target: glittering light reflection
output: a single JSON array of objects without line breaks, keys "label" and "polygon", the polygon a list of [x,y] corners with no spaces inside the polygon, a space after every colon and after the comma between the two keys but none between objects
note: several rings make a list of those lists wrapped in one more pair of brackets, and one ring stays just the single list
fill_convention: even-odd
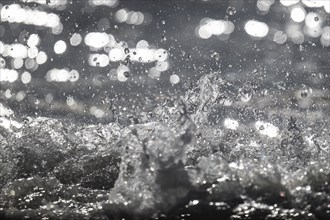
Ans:
[{"label": "glittering light reflection", "polygon": [[6,62],[1,56],[0,58],[0,69],[5,68],[6,64]]},{"label": "glittering light reflection", "polygon": [[294,21],[299,23],[300,22],[304,21],[305,19],[306,13],[305,9],[299,6],[298,7],[294,7],[291,11],[291,19]]},{"label": "glittering light reflection", "polygon": [[324,6],[324,2],[327,2],[327,0],[302,0],[302,3],[306,5],[308,7],[322,7]]},{"label": "glittering light reflection", "polygon": [[97,24],[97,29],[100,31],[105,31],[109,29],[110,27],[110,20],[109,22],[108,18],[103,18],[99,20]]},{"label": "glittering light reflection", "polygon": [[150,16],[147,15],[149,14],[145,14],[140,11],[130,11],[124,8],[119,10],[115,13],[115,20],[120,23],[124,23],[125,22],[128,24],[133,25],[137,25],[146,24],[150,23]]},{"label": "glittering light reflection", "polygon": [[139,48],[137,49],[130,49],[131,59],[132,61],[144,63],[148,63],[156,61],[155,54],[156,50],[155,49]]},{"label": "glittering light reflection", "polygon": [[149,69],[148,76],[153,79],[159,79],[160,75],[161,77],[161,73],[162,72],[158,71],[156,67],[153,67]]},{"label": "glittering light reflection", "polygon": [[31,58],[27,58],[24,63],[26,69],[31,70],[32,70],[32,71],[36,69],[38,65],[36,61],[35,60]]},{"label": "glittering light reflection", "polygon": [[36,58],[36,62],[40,65],[44,64],[44,62],[45,64],[48,58],[47,54],[43,51],[40,51],[37,56]]},{"label": "glittering light reflection", "polygon": [[119,65],[121,66],[118,66],[117,71],[117,77],[118,81],[123,82],[127,81],[129,72],[130,72],[130,70],[127,66],[123,65]]},{"label": "glittering light reflection", "polygon": [[322,2],[324,3],[324,10],[328,13],[330,13],[330,1],[326,1]]},{"label": "glittering light reflection", "polygon": [[15,70],[3,68],[2,70],[1,68],[0,75],[0,82],[9,82],[11,83],[16,81],[17,80],[19,75],[17,71]]},{"label": "glittering light reflection", "polygon": [[287,35],[282,31],[277,31],[276,33],[275,31],[274,37],[274,41],[278,44],[284,44],[287,40]]},{"label": "glittering light reflection", "polygon": [[54,52],[57,54],[62,54],[66,51],[67,47],[66,43],[62,40],[57,41],[54,45]]},{"label": "glittering light reflection", "polygon": [[16,101],[20,102],[24,100],[26,96],[25,92],[23,91],[19,91],[16,95],[15,99],[16,97]]},{"label": "glittering light reflection", "polygon": [[280,3],[285,6],[288,6],[296,4],[301,0],[280,0]]},{"label": "glittering light reflection", "polygon": [[105,116],[105,112],[97,107],[95,106],[91,106],[89,110],[90,110],[90,114],[95,116],[97,118],[101,118]]},{"label": "glittering light reflection", "polygon": [[60,20],[59,16],[53,13],[48,13],[41,11],[37,10],[33,10],[27,7],[21,8],[21,6],[17,4],[10,4],[12,5],[7,5],[2,7],[0,12],[1,18],[0,20],[3,22],[16,23],[23,23],[28,25],[43,26],[52,28],[56,27],[60,25]]},{"label": "glittering light reflection", "polygon": [[162,49],[158,49],[158,50],[154,49],[140,48],[134,49],[136,48],[129,48],[128,51],[130,51],[126,54],[124,48],[114,48],[109,50],[109,58],[111,62],[116,62],[125,60],[126,57],[129,56],[131,61],[143,63],[148,63],[158,61],[164,61],[168,59],[168,54],[166,50]]},{"label": "glittering light reflection", "polygon": [[107,45],[108,44],[110,40],[108,34],[101,32],[91,32],[86,35],[84,41],[86,45],[91,47],[94,48],[98,49],[103,47]]},{"label": "glittering light reflection", "polygon": [[329,47],[330,45],[330,26],[325,26],[322,30],[322,35],[320,39],[321,44],[324,46]]},{"label": "glittering light reflection", "polygon": [[229,35],[234,31],[235,27],[234,23],[230,21],[225,21],[225,29],[223,33],[227,35]]},{"label": "glittering light reflection", "polygon": [[5,44],[1,41],[0,42],[0,53],[1,55],[4,51],[4,48]]},{"label": "glittering light reflection", "polygon": [[[12,128],[18,129],[22,127],[23,125],[23,124],[5,117],[0,117],[0,127],[1,127],[11,132],[14,130]],[[1,111],[1,102],[0,104],[0,113]]]},{"label": "glittering light reflection", "polygon": [[53,34],[58,35],[62,33],[63,30],[63,26],[60,22],[60,24],[54,27],[52,27],[52,32]]},{"label": "glittering light reflection", "polygon": [[75,70],[68,71],[70,70],[66,69],[59,69],[56,68],[49,70],[46,75],[46,80],[49,82],[68,82],[68,81],[72,82],[76,82],[79,78],[79,72]]},{"label": "glittering light reflection", "polygon": [[72,35],[70,39],[70,44],[73,46],[77,46],[82,42],[82,38],[80,34],[79,33],[76,33],[72,34]]},{"label": "glittering light reflection", "polygon": [[204,39],[208,39],[214,35],[217,36],[219,36],[223,34],[227,34],[227,35],[231,34],[234,30],[234,25],[231,21],[217,20],[207,18],[203,18],[205,19],[202,19],[199,26],[197,27],[196,31],[196,35],[201,38]]},{"label": "glittering light reflection", "polygon": [[316,38],[321,36],[322,32],[322,28],[319,26],[312,28],[305,27],[304,29],[304,33],[308,35],[310,37]]},{"label": "glittering light reflection", "polygon": [[149,43],[148,42],[144,40],[141,40],[136,44],[136,48],[140,48],[138,49],[143,48],[148,48],[149,47]]},{"label": "glittering light reflection", "polygon": [[158,61],[164,61],[168,59],[168,52],[166,50],[162,49],[159,49],[155,51],[154,56],[155,54],[155,59]]},{"label": "glittering light reflection", "polygon": [[304,35],[301,31],[301,29],[299,25],[297,24],[289,24],[286,28],[286,33],[288,37],[289,38],[290,38],[292,42],[296,44],[300,44],[304,42]]},{"label": "glittering light reflection", "polygon": [[109,55],[110,61],[114,62],[123,61],[125,58],[125,53],[123,48],[113,48],[115,49],[111,49],[109,53]]},{"label": "glittering light reflection", "polygon": [[31,34],[27,41],[27,45],[30,47],[35,47],[39,45],[40,41],[40,39],[38,35],[36,34]]},{"label": "glittering light reflection", "polygon": [[13,95],[13,94],[11,89],[7,89],[4,94],[7,99],[10,99]]},{"label": "glittering light reflection", "polygon": [[45,99],[46,103],[50,104],[51,103],[53,102],[54,97],[51,93],[47,93],[49,94],[46,94]]},{"label": "glittering light reflection", "polygon": [[138,18],[138,13],[134,11],[130,11],[129,13],[128,11],[128,16],[126,22],[128,24],[134,25],[138,22],[139,16]]},{"label": "glittering light reflection", "polygon": [[257,7],[263,15],[269,12],[270,7],[274,4],[275,0],[258,0],[257,3]]},{"label": "glittering light reflection", "polygon": [[21,75],[21,80],[23,84],[27,84],[31,82],[32,77],[30,73],[26,71]]},{"label": "glittering light reflection", "polygon": [[71,70],[69,73],[69,80],[70,82],[74,82],[78,81],[78,80],[80,76],[79,72],[76,70]]},{"label": "glittering light reflection", "polygon": [[22,58],[26,58],[28,55],[28,49],[25,45],[21,44],[13,44],[9,45],[7,44],[2,44],[1,47],[1,54],[5,57],[10,56],[8,57],[18,58],[18,57]]},{"label": "glittering light reflection", "polygon": [[89,65],[94,66],[105,67],[109,65],[109,61],[110,61],[108,56],[105,54],[90,54],[88,60]]},{"label": "glittering light reflection", "polygon": [[169,63],[165,61],[157,61],[155,66],[158,71],[163,72],[167,70],[168,70],[169,66]]},{"label": "glittering light reflection", "polygon": [[315,28],[320,27],[323,22],[323,17],[318,14],[314,12],[310,12],[306,15],[305,22],[306,26],[309,28]]},{"label": "glittering light reflection", "polygon": [[258,38],[262,38],[264,37],[268,34],[269,28],[267,24],[266,23],[253,20],[249,20],[245,25],[244,28],[247,33],[251,36]]},{"label": "glittering light reflection", "polygon": [[115,14],[115,18],[117,22],[122,23],[126,21],[128,16],[128,10],[126,9],[122,9],[118,10]]},{"label": "glittering light reflection", "polygon": [[137,25],[141,25],[144,21],[144,14],[142,12],[138,11],[139,12],[135,12],[137,16],[138,19],[137,20],[134,24]]},{"label": "glittering light reflection", "polygon": [[12,68],[17,69],[23,68],[22,67],[24,63],[23,59],[19,57],[17,58],[12,59],[12,60],[11,64]]},{"label": "glittering light reflection", "polygon": [[27,54],[28,52],[28,57],[32,59],[37,57],[37,56],[39,52],[37,47],[30,47],[29,49],[28,47],[28,51]]},{"label": "glittering light reflection", "polygon": [[198,33],[199,37],[203,39],[209,39],[212,35],[212,33],[207,26],[201,26],[200,28],[199,26]]},{"label": "glittering light reflection", "polygon": [[52,0],[53,1],[45,0],[21,0],[21,2],[28,3],[35,3],[40,4],[44,6],[48,6],[48,7],[57,9],[58,10],[63,10],[65,9],[68,2],[68,0],[54,0],[56,1]]},{"label": "glittering light reflection", "polygon": [[[144,63],[148,63],[158,61],[164,61],[168,59],[168,54],[166,50],[162,49],[151,49],[149,43],[145,40],[141,40],[137,43],[135,48],[128,48],[126,42],[117,42],[113,35],[100,32],[93,32],[86,35],[84,40],[86,45],[90,46],[90,50],[94,51],[103,48],[104,52],[108,53],[108,60],[104,57],[100,57],[102,54],[96,55],[96,54],[89,56],[89,63],[91,66],[106,67],[110,62],[129,61]],[[100,62],[99,58],[102,58],[102,61]]]},{"label": "glittering light reflection", "polygon": [[107,6],[113,8],[117,6],[119,2],[118,0],[89,0],[89,4],[93,6]]},{"label": "glittering light reflection", "polygon": [[68,96],[66,100],[66,104],[70,107],[75,107],[77,104],[73,97],[72,96]]},{"label": "glittering light reflection", "polygon": [[174,84],[178,84],[180,81],[180,77],[178,75],[174,74],[170,76],[170,83],[174,85]]}]

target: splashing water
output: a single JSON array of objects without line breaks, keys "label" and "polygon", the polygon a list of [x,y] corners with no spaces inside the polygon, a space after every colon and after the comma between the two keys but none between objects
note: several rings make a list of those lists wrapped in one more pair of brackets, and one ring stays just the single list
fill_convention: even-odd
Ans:
[{"label": "splashing water", "polygon": [[0,29],[0,219],[285,219],[329,219],[330,215],[329,80],[328,68],[329,12],[327,3],[312,1],[228,1],[179,2],[157,1],[153,3],[111,0],[68,1],[64,0],[48,1],[21,0],[14,3],[7,1],[0,3],[1,20]]}]

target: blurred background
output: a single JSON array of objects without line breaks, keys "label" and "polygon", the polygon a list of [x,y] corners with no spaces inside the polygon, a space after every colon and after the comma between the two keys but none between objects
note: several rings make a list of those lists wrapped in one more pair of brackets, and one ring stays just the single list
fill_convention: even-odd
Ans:
[{"label": "blurred background", "polygon": [[329,54],[330,50],[330,25],[329,20],[330,0],[205,0],[201,1],[193,0],[86,0],[82,1],[66,0],[5,0],[0,3],[1,20],[0,29],[0,114],[4,118],[12,117],[19,120],[27,116],[70,117],[85,122],[99,122],[106,123],[114,120],[117,116],[127,117],[132,114],[141,114],[165,102],[178,99],[195,86],[200,77],[216,71],[235,92],[235,100],[251,108],[270,109],[284,114],[298,116],[302,112],[313,118],[329,118],[330,100]]}]

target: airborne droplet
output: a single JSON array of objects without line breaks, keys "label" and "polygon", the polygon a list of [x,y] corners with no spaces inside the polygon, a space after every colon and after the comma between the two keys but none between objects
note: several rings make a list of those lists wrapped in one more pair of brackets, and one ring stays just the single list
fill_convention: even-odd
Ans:
[{"label": "airborne droplet", "polygon": [[229,15],[233,15],[237,13],[235,12],[237,12],[235,7],[230,6],[226,9],[226,13]]}]

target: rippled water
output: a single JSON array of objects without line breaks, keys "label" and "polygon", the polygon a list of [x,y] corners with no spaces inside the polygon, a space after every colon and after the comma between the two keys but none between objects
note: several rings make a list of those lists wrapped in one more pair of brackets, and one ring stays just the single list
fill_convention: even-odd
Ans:
[{"label": "rippled water", "polygon": [[[236,128],[235,123],[223,124],[211,118],[216,114],[221,117],[223,107],[223,83],[216,72],[202,77],[197,86],[188,92],[182,100],[155,108],[148,119],[137,118],[124,125],[119,123],[79,125],[70,120],[64,120],[38,117],[28,119],[12,133],[1,129],[1,214],[3,218],[62,219],[109,219],[123,217],[132,218],[181,219],[212,218],[245,219],[326,219],[330,216],[329,195],[329,145],[328,120],[324,119],[315,126],[313,122],[279,114],[285,126],[275,131],[275,126],[271,127],[261,123],[262,128],[253,125],[252,121],[258,119],[258,114],[251,112],[251,121]],[[314,130],[304,129],[314,125]],[[268,129],[277,134],[264,132]]]}]

